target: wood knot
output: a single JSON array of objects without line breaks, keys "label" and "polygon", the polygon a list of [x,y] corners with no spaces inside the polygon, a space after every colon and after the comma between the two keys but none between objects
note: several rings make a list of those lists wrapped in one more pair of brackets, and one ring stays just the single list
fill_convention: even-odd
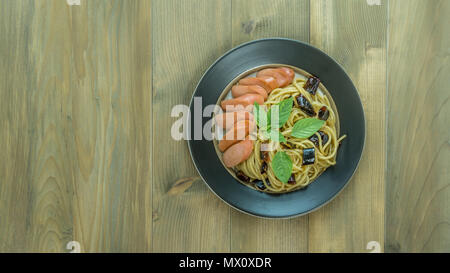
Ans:
[{"label": "wood knot", "polygon": [[241,27],[244,32],[244,33],[249,34],[253,31],[254,27],[254,22],[255,21],[251,20],[249,21],[248,21],[241,23]]},{"label": "wood knot", "polygon": [[199,176],[194,176],[192,177],[188,177],[182,178],[177,180],[169,190],[167,193],[169,196],[173,196],[180,195],[183,193],[192,186],[193,183],[201,179],[200,178]]}]

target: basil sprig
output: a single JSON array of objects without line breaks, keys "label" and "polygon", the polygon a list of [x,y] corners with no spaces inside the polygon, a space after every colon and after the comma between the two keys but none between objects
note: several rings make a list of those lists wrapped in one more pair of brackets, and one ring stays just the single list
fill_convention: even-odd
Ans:
[{"label": "basil sprig", "polygon": [[[272,170],[277,178],[283,183],[287,183],[292,173],[293,164],[290,158],[286,153],[282,151],[278,151],[275,155],[271,163]],[[298,138],[307,138],[311,136],[319,130],[323,125],[325,121],[315,118],[306,118],[300,120],[295,123],[291,133],[291,136]]]},{"label": "basil sprig", "polygon": [[318,131],[323,125],[325,121],[315,118],[307,118],[299,120],[295,123],[292,129],[291,136],[298,138],[308,138]]},{"label": "basil sprig", "polygon": [[256,119],[257,124],[261,129],[265,129],[268,128],[268,124],[267,115],[266,111],[262,108],[260,106],[256,101],[254,104],[254,115]]},{"label": "basil sprig", "polygon": [[[293,102],[293,98],[291,97],[271,107],[267,113],[259,104],[255,103],[254,106],[254,112],[257,123],[262,134],[265,138],[280,142],[286,142],[286,140],[278,129],[284,126],[288,119],[292,110]],[[287,183],[292,174],[293,166],[291,158],[283,151],[278,151],[275,155],[270,164],[275,175],[282,183]],[[291,136],[298,138],[308,138],[315,133],[324,125],[325,121],[315,118],[304,118],[295,123],[292,129]]]},{"label": "basil sprig", "polygon": [[275,175],[281,182],[286,183],[287,183],[290,177],[292,172],[293,166],[292,160],[290,158],[286,153],[282,151],[278,151],[275,155],[271,163],[271,166],[273,171]]},{"label": "basil sprig", "polygon": [[277,141],[282,143],[286,143],[286,140],[284,136],[277,130],[271,130],[269,131],[262,131],[264,138],[274,140],[272,141]]},{"label": "basil sprig", "polygon": [[286,140],[282,134],[277,130],[282,127],[287,121],[290,115],[292,108],[293,102],[293,98],[291,97],[282,101],[278,104],[272,106],[267,113],[260,105],[255,102],[254,105],[254,112],[256,119],[256,121],[264,137],[275,141],[282,142],[286,142]]},{"label": "basil sprig", "polygon": [[293,102],[293,98],[291,97],[282,101],[278,104],[272,106],[269,110],[267,114],[267,118],[269,122],[269,125],[273,128],[281,128],[287,121],[289,117],[292,110]]}]

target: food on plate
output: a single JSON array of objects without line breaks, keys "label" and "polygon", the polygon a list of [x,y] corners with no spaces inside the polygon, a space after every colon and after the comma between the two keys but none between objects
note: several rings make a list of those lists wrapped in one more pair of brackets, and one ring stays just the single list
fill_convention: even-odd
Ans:
[{"label": "food on plate", "polygon": [[215,116],[215,123],[221,128],[225,129],[229,129],[237,122],[241,120],[254,120],[254,118],[253,114],[247,111],[243,110],[237,110],[239,111],[229,112],[224,112]]},{"label": "food on plate", "polygon": [[[257,190],[272,193],[283,193],[306,187],[324,172],[327,168],[336,164],[336,157],[340,143],[346,136],[339,136],[337,128],[338,117],[328,96],[319,89],[321,82],[316,76],[297,77],[292,68],[283,66],[262,69],[256,73],[256,77],[248,77],[239,80],[238,84],[230,88],[233,98],[221,101],[221,106],[226,112],[215,116],[216,126],[225,130],[225,134],[218,144],[218,150],[223,153],[222,158],[224,165],[232,170],[241,182]],[[239,106],[241,110],[234,110]]]},{"label": "food on plate", "polygon": [[224,136],[220,141],[218,146],[220,151],[223,152],[227,149],[232,145],[240,141],[240,140],[244,140],[250,133],[252,133],[255,128],[255,122],[251,120],[241,120],[236,123],[232,128],[228,130]]},{"label": "food on plate", "polygon": [[257,73],[257,77],[262,76],[269,76],[274,77],[277,81],[279,87],[285,87],[292,82],[292,80],[289,75],[280,69],[278,68],[268,68],[262,70]]},{"label": "food on plate", "polygon": [[229,112],[243,110],[245,109],[250,110],[253,108],[254,103],[261,104],[265,103],[264,102],[264,97],[260,95],[256,94],[246,94],[239,97],[222,101],[221,106],[223,110]]},{"label": "food on plate", "polygon": [[240,85],[257,85],[262,87],[269,93],[274,89],[278,87],[278,83],[274,77],[266,76],[260,76],[258,77],[250,77],[242,79],[239,82]]},{"label": "food on plate", "polygon": [[245,140],[239,142],[233,145],[223,153],[223,160],[226,167],[232,167],[248,159],[251,154],[253,150],[253,140],[249,139],[245,139]]},{"label": "food on plate", "polygon": [[293,69],[286,67],[281,67],[279,68],[280,72],[284,73],[288,78],[288,81],[291,82],[293,81],[295,77],[295,73]]},{"label": "food on plate", "polygon": [[266,100],[268,96],[268,94],[266,90],[262,87],[257,85],[236,85],[232,87],[232,95],[234,98],[242,96],[246,94],[251,94],[249,93],[257,94],[263,96],[264,100]]}]

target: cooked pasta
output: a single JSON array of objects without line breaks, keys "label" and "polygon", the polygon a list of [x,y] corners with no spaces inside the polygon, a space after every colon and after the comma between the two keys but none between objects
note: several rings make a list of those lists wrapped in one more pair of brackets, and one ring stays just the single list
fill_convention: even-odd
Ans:
[{"label": "cooked pasta", "polygon": [[[282,88],[277,88],[271,91],[267,99],[264,104],[268,109],[286,99],[294,97],[294,105],[287,121],[279,130],[286,140],[284,143],[266,139],[259,130],[255,134],[255,138],[253,151],[248,159],[236,166],[236,170],[241,172],[251,180],[245,184],[262,191],[274,193],[283,193],[306,187],[311,183],[322,173],[329,167],[336,164],[336,157],[339,144],[346,136],[339,137],[337,132],[336,123],[338,118],[332,107],[328,97],[318,90],[314,95],[308,92],[304,89],[305,79],[295,79],[289,86]],[[320,109],[324,109],[328,110],[326,121],[322,127],[311,137],[304,139],[298,138],[291,136],[292,129],[295,123],[302,119],[312,117],[301,109],[297,100],[300,95],[307,99],[314,110],[315,117],[317,117]],[[287,183],[281,182],[275,175],[270,163],[275,155],[279,151],[284,151],[290,158],[293,164],[292,175]],[[304,149],[313,148],[315,156],[313,164],[303,164],[303,155]]]}]

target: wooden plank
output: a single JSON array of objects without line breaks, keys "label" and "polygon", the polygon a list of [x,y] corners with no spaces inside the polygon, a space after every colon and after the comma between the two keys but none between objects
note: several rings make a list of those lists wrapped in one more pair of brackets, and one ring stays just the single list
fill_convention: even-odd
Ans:
[{"label": "wooden plank", "polygon": [[[244,42],[256,39],[270,37],[285,37],[309,42],[309,1],[303,1],[237,0],[233,0],[232,5],[233,28],[232,31],[233,45],[235,46]],[[231,218],[231,252],[307,252],[308,216],[293,219],[279,220],[270,220],[252,217],[232,209]]]},{"label": "wooden plank", "polygon": [[276,1],[266,0],[232,0],[232,16],[233,28],[232,33],[233,47],[248,41],[262,38],[275,37],[283,37],[308,42],[309,40],[309,0],[280,0]]},{"label": "wooden plank", "polygon": [[[153,225],[153,251],[158,252],[229,252],[230,241],[229,232],[230,208],[218,198],[200,181],[190,158],[186,141],[175,141],[171,136],[171,126],[176,119],[171,117],[171,108],[178,104],[188,105],[196,85],[207,68],[221,55],[230,48],[231,22],[231,2],[202,0],[188,1],[166,0],[157,0],[152,2],[153,25],[152,30],[154,35],[153,48],[154,52],[153,75],[153,141],[154,157],[153,202],[155,219]],[[173,195],[166,194],[177,180],[194,176],[193,185],[181,194]]]},{"label": "wooden plank", "polygon": [[387,215],[386,237],[387,243],[386,250],[390,252],[450,252],[450,172],[448,167],[450,160],[450,132],[448,128],[450,121],[449,93],[450,80],[448,76],[450,72],[450,37],[448,27],[450,23],[450,1],[399,1],[390,1],[388,65],[388,98],[389,102],[388,129]]},{"label": "wooden plank", "polygon": [[[65,144],[67,126],[64,126],[68,102],[65,94],[67,90],[60,90],[61,84],[59,76],[67,75],[67,68],[61,68],[62,64],[56,64],[56,58],[46,57],[47,63],[43,62],[44,57],[35,52],[43,50],[44,45],[39,45],[40,35],[49,34],[44,31],[36,33],[37,28],[36,23],[45,24],[44,18],[38,19],[34,17],[41,10],[31,1],[7,1],[0,4],[0,36],[2,40],[0,44],[0,129],[0,147],[3,154],[0,166],[0,251],[34,251],[40,250],[49,251],[61,251],[64,247],[63,242],[71,239],[72,227],[72,208],[71,201],[73,193],[71,188],[72,178],[70,166],[72,151],[68,150]],[[53,47],[60,49],[64,46],[60,44]],[[51,72],[44,76],[44,72]]]},{"label": "wooden plank", "polygon": [[364,153],[357,172],[344,191],[334,200],[323,208],[311,214],[309,218],[309,252],[367,252],[366,247],[369,241],[378,241],[382,252],[384,245],[384,221],[385,141],[386,47],[387,11],[387,1],[380,1],[381,5],[370,5],[365,1],[335,1],[311,1],[311,44],[315,45],[337,60],[344,67],[358,89],[365,110],[366,126],[366,140]]},{"label": "wooden plank", "polygon": [[72,21],[73,48],[81,65],[76,62],[76,68],[81,67],[80,77],[71,83],[73,95],[72,110],[72,125],[79,166],[74,172],[76,201],[74,239],[78,240],[86,251],[149,251],[151,247],[151,155],[151,65],[150,0],[140,1],[108,1],[83,1],[81,9],[72,8],[70,16]]},{"label": "wooden plank", "polygon": [[66,244],[71,240],[79,241],[82,251],[148,251],[151,246],[151,204],[150,169],[151,83],[149,1],[105,1],[81,1],[81,6],[68,6],[66,1],[7,1],[0,6],[1,19],[0,36],[2,36],[0,76],[1,116],[1,147],[9,161],[0,171],[2,182],[0,192],[0,249],[4,251],[67,251]]}]

